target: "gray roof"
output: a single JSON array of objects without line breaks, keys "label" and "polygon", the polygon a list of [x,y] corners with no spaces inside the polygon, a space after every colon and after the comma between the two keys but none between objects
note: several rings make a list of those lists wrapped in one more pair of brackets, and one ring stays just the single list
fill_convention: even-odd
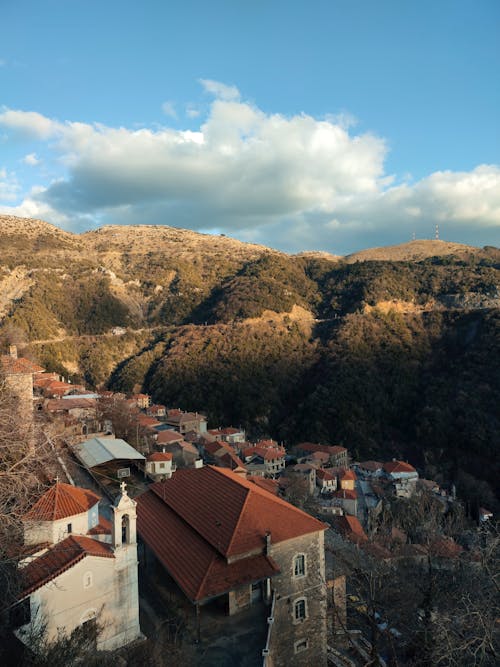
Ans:
[{"label": "gray roof", "polygon": [[88,469],[104,463],[115,460],[144,460],[145,457],[142,455],[124,440],[111,437],[96,437],[78,444],[74,446],[73,451],[80,460]]}]

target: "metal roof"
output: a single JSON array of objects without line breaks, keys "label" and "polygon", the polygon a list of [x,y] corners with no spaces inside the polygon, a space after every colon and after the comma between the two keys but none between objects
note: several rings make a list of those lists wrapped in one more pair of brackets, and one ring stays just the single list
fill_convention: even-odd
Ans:
[{"label": "metal roof", "polygon": [[144,460],[145,457],[142,455],[124,440],[110,437],[96,437],[78,444],[74,446],[73,451],[80,460],[86,467],[91,468],[113,460]]}]

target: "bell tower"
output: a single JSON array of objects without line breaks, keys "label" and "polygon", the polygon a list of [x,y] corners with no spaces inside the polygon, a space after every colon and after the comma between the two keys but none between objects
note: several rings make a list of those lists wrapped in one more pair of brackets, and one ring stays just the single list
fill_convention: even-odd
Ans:
[{"label": "bell tower", "polygon": [[137,503],[132,499],[128,495],[125,482],[122,482],[120,486],[121,492],[114,504],[113,509],[113,527],[112,542],[114,550],[131,545],[136,545],[136,509]]}]

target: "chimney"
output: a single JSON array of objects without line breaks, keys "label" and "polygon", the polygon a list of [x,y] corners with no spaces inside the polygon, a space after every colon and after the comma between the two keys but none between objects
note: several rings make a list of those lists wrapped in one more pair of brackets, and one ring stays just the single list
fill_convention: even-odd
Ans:
[{"label": "chimney", "polygon": [[195,469],[199,469],[203,467],[203,460],[201,459],[197,459],[194,461],[194,465]]},{"label": "chimney", "polygon": [[18,358],[17,347],[16,345],[10,345],[9,348],[9,354],[13,359],[17,359]]},{"label": "chimney", "polygon": [[265,553],[266,555],[270,555],[271,551],[271,544],[272,546],[271,539],[271,532],[267,531],[265,535]]}]

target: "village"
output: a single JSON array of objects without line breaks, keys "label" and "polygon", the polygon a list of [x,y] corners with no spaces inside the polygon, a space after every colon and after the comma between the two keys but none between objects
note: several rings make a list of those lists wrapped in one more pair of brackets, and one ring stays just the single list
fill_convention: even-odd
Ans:
[{"label": "village", "polygon": [[[237,665],[271,667],[314,664],[356,667],[369,661],[377,641],[377,664],[390,664],[393,644],[406,641],[404,630],[385,618],[381,608],[356,588],[353,562],[366,558],[384,568],[399,563],[449,568],[477,559],[474,539],[469,546],[434,528],[419,538],[385,520],[388,513],[426,508],[439,515],[452,515],[460,504],[452,487],[447,489],[421,476],[407,460],[352,461],[348,447],[304,441],[290,448],[269,438],[248,442],[245,430],[235,425],[209,425],[204,414],[152,403],[150,395],[88,391],[20,356],[13,345],[1,359],[3,373],[25,422],[35,424],[41,417],[57,456],[57,472],[23,518],[25,550],[18,564],[22,585],[11,615],[16,640],[36,651],[37,627],[52,639],[81,627],[94,628],[96,650],[119,652],[125,647],[139,647],[151,637],[172,657],[163,664]],[[478,524],[485,525],[494,518],[489,510],[481,507]]]}]

